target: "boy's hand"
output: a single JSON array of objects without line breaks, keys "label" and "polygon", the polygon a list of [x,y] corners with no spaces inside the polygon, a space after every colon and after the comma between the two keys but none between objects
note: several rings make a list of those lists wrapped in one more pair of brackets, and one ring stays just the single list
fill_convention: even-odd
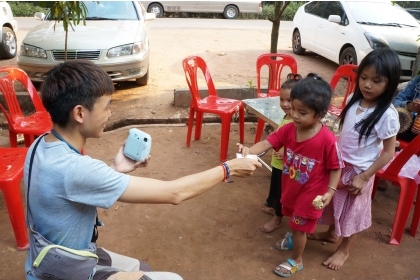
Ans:
[{"label": "boy's hand", "polygon": [[323,209],[330,203],[335,192],[336,191],[331,190],[328,190],[328,192],[324,194],[322,199],[323,203],[323,207],[320,209]]},{"label": "boy's hand", "polygon": [[249,148],[240,143],[237,143],[238,149],[238,151],[244,156],[242,157],[246,157],[248,154],[252,154],[252,150]]},{"label": "boy's hand", "polygon": [[283,159],[283,152],[277,151],[279,152],[274,151],[273,154],[274,155],[276,159],[281,160]]},{"label": "boy's hand", "polygon": [[150,160],[151,156],[149,155],[145,160],[136,162],[133,160],[125,156],[123,152],[124,147],[125,143],[119,148],[119,149],[114,161],[114,162],[111,167],[115,170],[122,173],[127,173],[133,171],[137,168],[141,166],[143,163],[143,166],[147,166],[147,165]]}]

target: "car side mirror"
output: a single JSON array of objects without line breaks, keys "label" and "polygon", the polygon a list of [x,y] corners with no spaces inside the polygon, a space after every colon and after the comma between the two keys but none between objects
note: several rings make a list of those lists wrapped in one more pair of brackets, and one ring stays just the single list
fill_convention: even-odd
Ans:
[{"label": "car side mirror", "polygon": [[341,24],[341,20],[342,21],[340,16],[336,15],[329,15],[328,20],[328,21],[336,23]]},{"label": "car side mirror", "polygon": [[147,21],[154,20],[156,17],[155,13],[146,13],[145,16],[145,21]]},{"label": "car side mirror", "polygon": [[43,21],[45,17],[45,14],[42,12],[36,12],[34,15],[34,17],[38,20],[39,20]]}]

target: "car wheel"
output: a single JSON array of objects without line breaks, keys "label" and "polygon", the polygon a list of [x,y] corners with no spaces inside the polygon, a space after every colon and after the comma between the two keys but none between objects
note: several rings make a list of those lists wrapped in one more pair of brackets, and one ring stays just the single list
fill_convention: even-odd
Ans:
[{"label": "car wheel", "polygon": [[149,76],[149,68],[148,66],[147,72],[143,77],[136,79],[136,84],[140,85],[141,86],[146,86],[148,84]]},{"label": "car wheel", "polygon": [[357,65],[357,56],[355,51],[353,47],[347,47],[342,53],[340,57],[340,65],[348,64],[352,64]]},{"label": "car wheel", "polygon": [[294,53],[299,55],[304,54],[305,50],[302,46],[301,43],[301,38],[299,30],[295,30],[293,33],[292,41],[292,45],[293,51]]},{"label": "car wheel", "polygon": [[236,19],[238,17],[239,11],[237,7],[233,5],[229,5],[225,7],[223,14],[224,18],[229,19]]},{"label": "car wheel", "polygon": [[163,16],[163,8],[160,4],[156,3],[152,3],[154,4],[149,5],[148,10],[149,13],[154,13],[156,16],[158,18]]},{"label": "car wheel", "polygon": [[0,44],[0,57],[6,59],[14,58],[16,56],[17,48],[16,36],[13,30],[7,27],[3,27],[2,30],[2,41]]}]

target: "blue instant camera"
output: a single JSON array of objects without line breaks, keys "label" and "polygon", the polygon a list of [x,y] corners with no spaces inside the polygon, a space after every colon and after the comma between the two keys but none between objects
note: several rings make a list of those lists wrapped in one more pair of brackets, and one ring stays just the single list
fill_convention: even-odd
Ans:
[{"label": "blue instant camera", "polygon": [[152,144],[152,140],[150,135],[142,131],[135,128],[129,129],[129,134],[125,144],[124,150],[124,154],[128,157],[136,161],[144,160],[149,156]]}]

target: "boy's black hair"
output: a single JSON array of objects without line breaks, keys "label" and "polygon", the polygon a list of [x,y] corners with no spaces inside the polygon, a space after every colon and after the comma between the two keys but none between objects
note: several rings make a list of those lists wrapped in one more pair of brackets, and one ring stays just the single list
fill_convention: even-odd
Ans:
[{"label": "boy's black hair", "polygon": [[299,74],[293,74],[291,73],[287,75],[287,80],[283,83],[282,83],[280,88],[283,89],[287,89],[291,90],[298,81],[302,79],[302,76]]},{"label": "boy's black hair", "polygon": [[346,117],[346,114],[351,106],[363,98],[363,96],[359,86],[359,80],[362,73],[366,67],[373,66],[376,70],[378,76],[386,78],[387,82],[387,87],[384,93],[378,97],[376,104],[375,110],[359,123],[357,123],[355,128],[359,131],[359,145],[364,135],[366,141],[374,127],[386,111],[391,105],[395,93],[400,79],[401,67],[398,55],[391,48],[380,48],[372,51],[362,60],[358,68],[357,73],[356,88],[355,92],[350,100],[343,110],[340,115],[340,130],[343,125]]},{"label": "boy's black hair", "polygon": [[71,110],[77,105],[81,105],[91,111],[97,99],[104,95],[111,95],[114,91],[113,83],[109,75],[98,66],[88,60],[74,60],[58,64],[47,73],[41,89],[41,99],[44,106],[51,116],[53,122],[61,127],[65,127],[68,124]]},{"label": "boy's black hair", "polygon": [[297,82],[295,86],[291,89],[291,100],[297,99],[307,106],[311,108],[315,111],[315,115],[319,115],[321,118],[325,116],[327,112],[332,96],[332,90],[329,84],[324,80],[320,77],[313,73],[309,73],[305,78]]}]

